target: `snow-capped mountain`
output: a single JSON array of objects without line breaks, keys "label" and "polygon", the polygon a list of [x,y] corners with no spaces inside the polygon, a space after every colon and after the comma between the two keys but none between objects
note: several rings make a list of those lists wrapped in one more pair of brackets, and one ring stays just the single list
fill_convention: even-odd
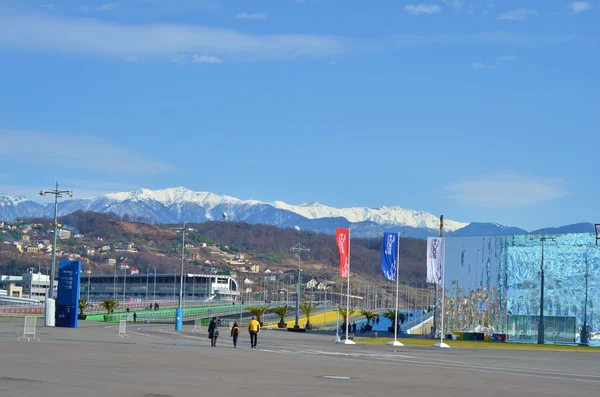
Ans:
[{"label": "snow-capped mountain", "polygon": [[[182,187],[158,190],[142,189],[130,192],[111,193],[91,199],[72,199],[59,202],[59,214],[64,215],[79,210],[102,212],[112,212],[120,216],[128,216],[133,220],[142,219],[156,223],[201,222],[226,218],[230,220],[269,224],[284,227],[299,226],[303,229],[326,233],[333,233],[336,227],[352,227],[354,236],[372,236],[379,235],[384,231],[402,227],[405,234],[417,236],[434,235],[439,228],[439,219],[430,213],[408,210],[401,207],[391,207],[369,208],[365,207],[335,208],[315,202],[292,205],[281,201],[265,202],[254,200],[243,200],[233,197],[206,192],[195,192]],[[43,205],[20,197],[0,195],[0,219],[9,220],[27,217],[52,217],[52,204]],[[469,224],[448,220],[445,223],[445,231],[452,232]]]},{"label": "snow-capped mountain", "polygon": [[[130,192],[111,193],[91,199],[72,199],[59,202],[59,214],[64,215],[80,210],[104,213],[111,212],[119,216],[128,216],[132,221],[140,220],[157,223],[202,222],[224,219],[259,224],[269,224],[281,227],[291,227],[298,226],[304,230],[333,234],[336,227],[352,227],[353,237],[372,237],[381,236],[384,231],[401,232],[404,236],[421,238],[438,235],[439,231],[439,221],[437,216],[426,212],[409,210],[398,206],[374,208],[363,207],[335,208],[315,202],[292,205],[281,201],[267,202],[240,199],[208,192],[195,192],[182,187],[158,190],[142,189]],[[0,220],[10,221],[21,218],[42,217],[51,217],[53,213],[53,204],[40,204],[22,197],[0,194]],[[457,236],[519,233],[523,230],[490,223],[465,223],[446,219],[443,226],[447,234]]]}]

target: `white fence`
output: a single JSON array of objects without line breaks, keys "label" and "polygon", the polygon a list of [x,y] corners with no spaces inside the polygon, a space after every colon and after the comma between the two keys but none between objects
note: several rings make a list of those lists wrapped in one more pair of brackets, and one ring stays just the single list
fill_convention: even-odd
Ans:
[{"label": "white fence", "polygon": [[39,341],[39,338],[36,337],[36,331],[37,317],[30,316],[26,316],[24,320],[24,327],[23,334],[22,336],[18,338],[18,340],[25,339],[29,341],[33,339]]}]

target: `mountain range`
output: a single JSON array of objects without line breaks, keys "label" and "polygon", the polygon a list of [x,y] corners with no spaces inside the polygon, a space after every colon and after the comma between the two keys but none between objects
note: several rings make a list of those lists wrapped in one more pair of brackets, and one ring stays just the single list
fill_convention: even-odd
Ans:
[{"label": "mountain range", "polygon": [[[79,210],[106,213],[111,212],[121,217],[127,217],[133,221],[142,221],[150,223],[171,224],[186,222],[200,223],[213,220],[240,221],[256,224],[268,224],[280,227],[295,227],[320,233],[334,234],[337,227],[351,227],[353,237],[379,237],[386,231],[398,232],[407,237],[423,238],[439,235],[439,218],[428,212],[409,210],[398,206],[373,208],[363,207],[337,208],[324,205],[316,202],[291,205],[281,201],[267,202],[240,199],[208,192],[195,192],[182,187],[158,190],[142,189],[130,192],[112,193],[90,199],[69,199],[60,201],[58,205],[59,215],[65,215]],[[53,217],[53,204],[41,204],[25,198],[0,193],[0,220],[9,221],[26,218]],[[500,225],[495,223],[467,223],[444,219],[444,230],[446,235],[461,236],[521,234],[529,233],[522,229]],[[593,232],[594,228],[592,224],[584,223],[555,228],[557,233],[562,230],[569,232]]]}]

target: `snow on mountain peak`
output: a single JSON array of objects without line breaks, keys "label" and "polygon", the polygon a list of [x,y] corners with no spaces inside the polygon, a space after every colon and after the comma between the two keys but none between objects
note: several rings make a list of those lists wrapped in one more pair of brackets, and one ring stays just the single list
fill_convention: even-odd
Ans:
[{"label": "snow on mountain peak", "polygon": [[5,205],[11,205],[15,206],[19,204],[30,200],[22,196],[12,196],[7,194],[1,193],[0,194],[0,205],[4,206]]}]

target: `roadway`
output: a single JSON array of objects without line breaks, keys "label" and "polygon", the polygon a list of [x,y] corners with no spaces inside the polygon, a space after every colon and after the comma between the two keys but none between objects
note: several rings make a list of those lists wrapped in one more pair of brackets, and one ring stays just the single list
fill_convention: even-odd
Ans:
[{"label": "roadway", "polygon": [[[80,329],[38,328],[39,342],[16,341],[22,330],[22,320],[3,319],[0,325],[0,396],[32,396],[59,397],[81,395],[88,397],[182,397],[212,394],[224,396],[242,395],[246,397],[279,395],[292,396],[332,396],[399,395],[424,397],[435,396],[545,396],[553,397],[596,395],[600,382],[600,376],[597,371],[598,353],[484,349],[438,349],[431,347],[415,347],[395,348],[388,346],[364,345],[345,346],[332,343],[333,336],[314,333],[298,334],[272,330],[260,332],[258,350],[250,350],[247,331],[242,333],[238,349],[232,348],[227,328],[222,330],[218,346],[212,349],[206,336],[187,327],[180,333],[174,331],[171,325],[129,324],[128,338],[116,337],[119,325],[83,322]],[[350,379],[332,379],[327,377],[346,377]]]}]

